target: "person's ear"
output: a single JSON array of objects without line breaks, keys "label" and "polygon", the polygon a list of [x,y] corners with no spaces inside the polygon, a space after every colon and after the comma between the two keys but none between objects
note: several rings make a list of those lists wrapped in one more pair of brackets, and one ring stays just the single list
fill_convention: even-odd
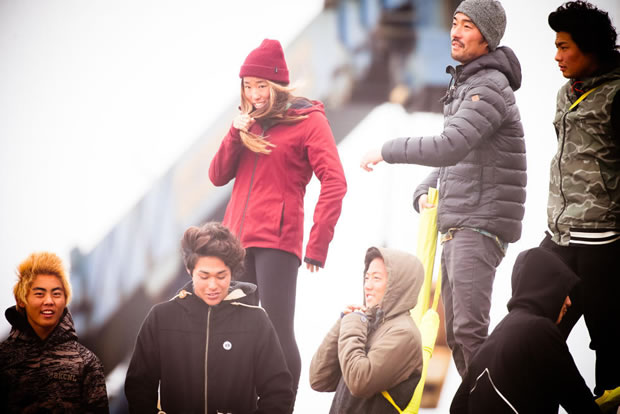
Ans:
[{"label": "person's ear", "polygon": [[19,309],[20,308],[25,309],[26,305],[26,304],[21,301],[17,301],[17,305]]}]

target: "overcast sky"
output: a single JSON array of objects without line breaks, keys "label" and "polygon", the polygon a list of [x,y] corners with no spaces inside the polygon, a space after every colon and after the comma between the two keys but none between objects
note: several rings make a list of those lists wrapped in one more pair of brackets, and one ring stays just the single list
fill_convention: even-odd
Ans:
[{"label": "overcast sky", "polygon": [[32,251],[51,250],[67,258],[71,247],[80,246],[86,253],[122,218],[150,187],[209,126],[214,117],[238,95],[238,70],[246,55],[266,37],[280,39],[285,46],[322,8],[323,0],[212,1],[196,0],[52,0],[41,1],[0,0],[0,275],[0,306],[3,310],[13,302],[11,288],[15,281],[14,268]]}]

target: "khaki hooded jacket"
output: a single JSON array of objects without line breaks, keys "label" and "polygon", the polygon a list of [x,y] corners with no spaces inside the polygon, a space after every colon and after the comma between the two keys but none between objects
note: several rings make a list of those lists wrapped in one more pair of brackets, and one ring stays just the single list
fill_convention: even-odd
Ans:
[{"label": "khaki hooded jacket", "polygon": [[409,312],[416,305],[420,289],[423,283],[423,266],[415,256],[392,249],[380,248],[388,274],[386,292],[379,308],[371,308],[364,314],[356,312],[345,315],[331,329],[313,357],[310,368],[310,383],[313,390],[327,392],[336,391],[330,413],[392,413],[396,411],[380,393],[387,389],[397,404],[403,408],[407,405],[420,378],[422,369],[422,356],[421,335]]}]

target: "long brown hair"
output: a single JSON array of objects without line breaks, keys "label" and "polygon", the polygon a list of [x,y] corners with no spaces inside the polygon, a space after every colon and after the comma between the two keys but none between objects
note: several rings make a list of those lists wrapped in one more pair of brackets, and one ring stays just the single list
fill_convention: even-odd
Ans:
[{"label": "long brown hair", "polygon": [[[245,96],[243,78],[241,81],[241,111],[248,114],[257,121],[266,121],[271,125],[280,123],[291,124],[307,118],[307,115],[292,115],[286,114],[291,102],[300,99],[306,100],[308,99],[296,97],[291,94],[293,89],[265,79],[264,80],[268,84],[270,93],[268,103],[260,108],[254,109],[252,103],[247,100]],[[248,131],[239,130],[241,138],[244,145],[253,152],[265,154],[269,154],[275,145],[267,140],[268,137],[258,135]]]}]

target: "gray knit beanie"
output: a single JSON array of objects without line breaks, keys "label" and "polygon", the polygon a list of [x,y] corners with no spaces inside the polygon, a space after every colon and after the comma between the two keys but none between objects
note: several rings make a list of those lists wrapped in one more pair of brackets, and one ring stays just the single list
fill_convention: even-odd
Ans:
[{"label": "gray knit beanie", "polygon": [[463,0],[455,10],[454,15],[459,12],[468,16],[474,23],[486,40],[490,51],[495,50],[504,34],[506,26],[506,17],[504,9],[499,1],[491,0]]}]

